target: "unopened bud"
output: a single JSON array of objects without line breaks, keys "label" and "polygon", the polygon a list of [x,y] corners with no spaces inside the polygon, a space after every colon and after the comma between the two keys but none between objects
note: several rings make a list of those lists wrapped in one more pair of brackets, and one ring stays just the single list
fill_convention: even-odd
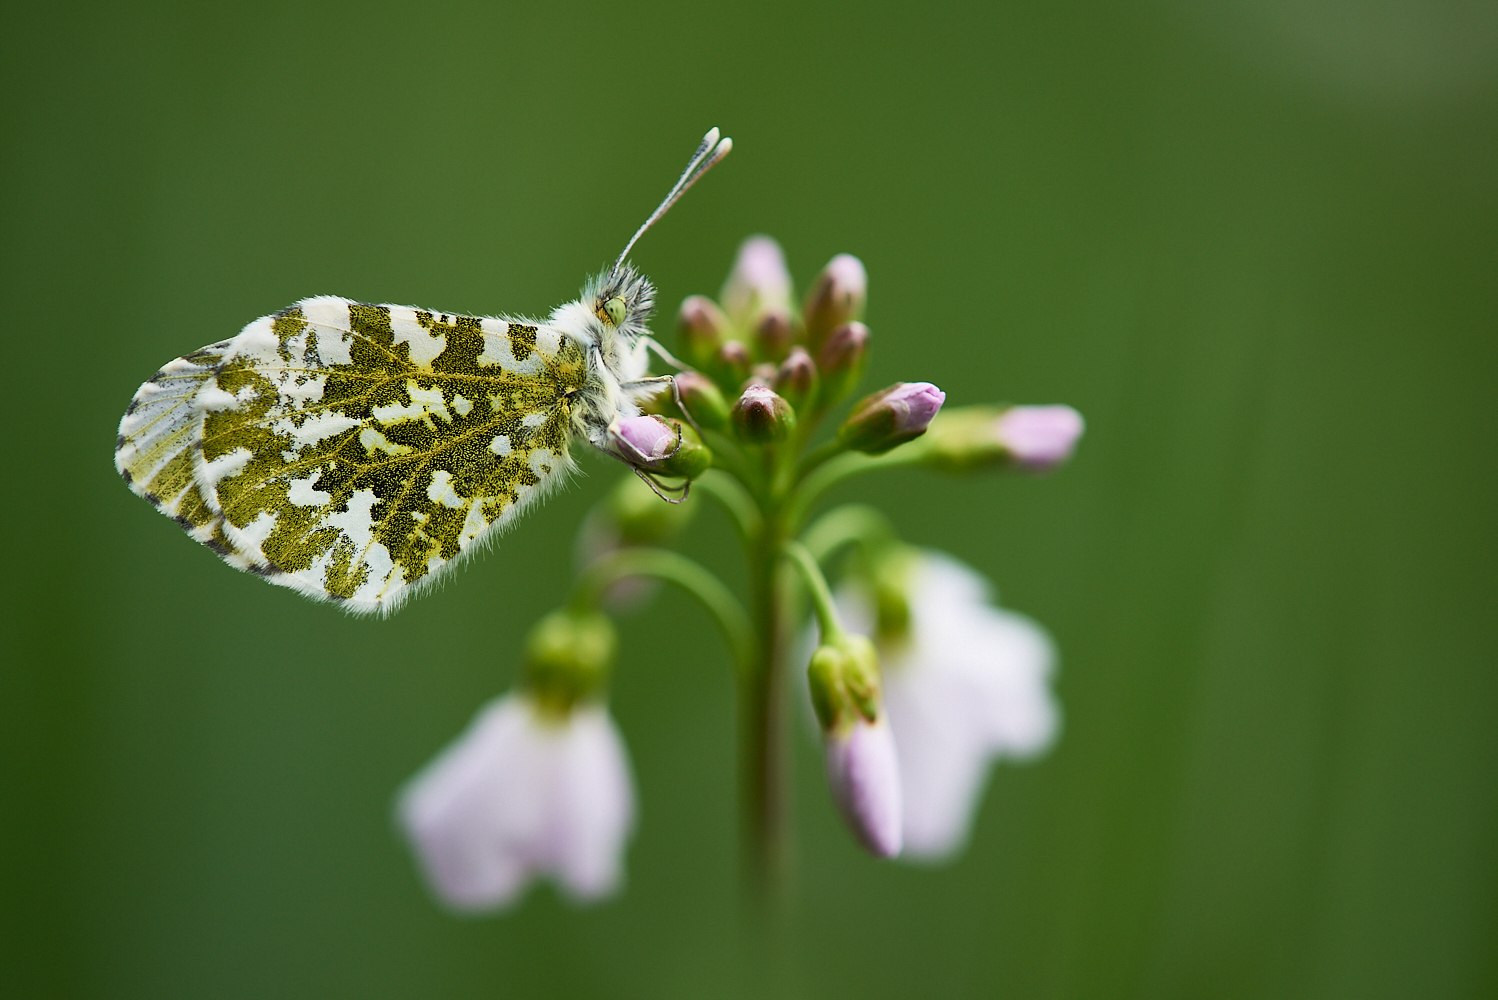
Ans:
[{"label": "unopened bud", "polygon": [[866,361],[869,331],[861,322],[849,322],[839,326],[827,337],[816,358],[822,381],[822,398],[826,406],[837,402],[853,388],[862,376]]},{"label": "unopened bud", "polygon": [[844,729],[857,719],[872,722],[880,717],[882,702],[880,676],[877,656],[874,646],[866,637],[859,635],[845,635],[832,642],[825,642],[814,651],[808,666],[808,679],[812,702],[824,732]]},{"label": "unopened bud", "polygon": [[871,454],[880,454],[922,435],[945,401],[945,394],[931,383],[898,383],[862,399],[839,430],[839,438],[847,448]]},{"label": "unopened bud", "polygon": [[824,732],[827,778],[833,797],[851,831],[868,850],[880,857],[893,857],[902,850],[902,812],[898,762],[892,735],[883,708],[877,660],[872,643],[863,636],[852,635],[821,645],[812,656],[807,673],[813,703]]},{"label": "unopened bud", "polygon": [[759,385],[749,385],[744,390],[732,409],[732,421],[741,438],[752,443],[768,443],[784,439],[794,428],[796,420],[794,411],[787,401],[770,389]]},{"label": "unopened bud", "polygon": [[804,311],[808,345],[813,352],[818,352],[833,330],[845,323],[861,319],[866,299],[867,277],[864,266],[858,258],[848,254],[839,254],[830,261],[819,275],[807,296]]},{"label": "unopened bud", "polygon": [[729,419],[729,408],[725,398],[715,382],[698,372],[688,371],[675,376],[674,380],[681,399],[681,403],[690,415],[700,426],[711,429],[721,429],[727,426]]},{"label": "unopened bud", "polygon": [[777,371],[774,382],[774,389],[797,410],[804,409],[812,401],[818,385],[818,373],[816,365],[804,348],[797,346],[792,349]]},{"label": "unopened bud", "polygon": [[899,765],[892,731],[887,720],[882,717],[876,722],[858,721],[845,732],[827,735],[824,740],[825,764],[829,787],[847,825],[862,846],[878,858],[898,857],[903,847],[903,809]]},{"label": "unopened bud", "polygon": [[757,234],[748,238],[741,244],[734,265],[722,290],[720,298],[726,310],[736,323],[747,326],[762,312],[772,309],[788,309],[792,283],[780,246],[772,237]]},{"label": "unopened bud", "polygon": [[727,318],[717,304],[705,296],[695,295],[683,301],[677,316],[678,344],[682,353],[696,365],[705,365],[713,359],[729,326]]},{"label": "unopened bud", "polygon": [[999,408],[986,406],[973,406],[942,414],[932,424],[931,431],[923,445],[925,463],[943,471],[965,472],[986,467],[1008,465],[1033,471],[1045,471],[1068,459],[1085,427],[1082,416],[1071,407],[1061,406]]},{"label": "unopened bud", "polygon": [[610,442],[618,455],[635,467],[669,476],[694,479],[711,466],[712,454],[691,427],[676,419],[656,416],[640,416],[616,419],[608,430]]},{"label": "unopened bud", "polygon": [[716,369],[724,373],[729,380],[735,383],[740,382],[748,375],[752,362],[749,350],[742,342],[731,340],[721,345],[714,360]]},{"label": "unopened bud", "polygon": [[782,306],[765,311],[759,318],[754,329],[754,340],[757,356],[765,361],[778,362],[785,357],[792,341],[792,329],[789,309]]},{"label": "unopened bud", "polygon": [[1047,406],[1016,406],[1004,412],[998,419],[996,430],[999,440],[1016,465],[1036,471],[1049,469],[1067,460],[1071,455],[1085,427],[1081,414],[1068,405]]},{"label": "unopened bud", "polygon": [[547,615],[532,629],[525,643],[524,666],[525,684],[543,707],[565,714],[577,703],[600,690],[608,678],[617,648],[617,638],[612,622],[602,613],[561,610]]}]

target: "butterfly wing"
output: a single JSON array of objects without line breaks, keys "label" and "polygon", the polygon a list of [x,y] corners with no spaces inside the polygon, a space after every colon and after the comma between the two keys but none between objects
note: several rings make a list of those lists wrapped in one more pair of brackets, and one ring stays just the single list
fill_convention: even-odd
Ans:
[{"label": "butterfly wing", "polygon": [[317,297],[251,323],[238,336],[171,362],[139,389],[120,425],[115,463],[131,487],[231,564],[316,598],[342,601],[353,611],[388,611],[561,482],[572,465],[568,451],[572,401],[587,377],[584,353],[574,342],[546,326]]}]

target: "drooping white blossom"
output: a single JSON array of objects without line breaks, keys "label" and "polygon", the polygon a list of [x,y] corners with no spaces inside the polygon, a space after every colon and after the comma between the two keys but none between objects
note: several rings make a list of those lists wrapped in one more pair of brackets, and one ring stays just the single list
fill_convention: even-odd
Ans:
[{"label": "drooping white blossom", "polygon": [[902,847],[902,801],[899,764],[894,740],[885,715],[873,723],[860,719],[841,730],[828,733],[825,738],[825,759],[828,782],[834,798],[849,827],[864,846],[878,857],[889,858],[900,854]]},{"label": "drooping white blossom", "polygon": [[581,703],[565,714],[544,710],[527,694],[513,692],[485,704],[464,733],[406,785],[398,800],[398,821],[409,838],[422,871],[435,894],[455,911],[478,911],[501,908],[517,899],[535,876],[550,876],[577,902],[608,897],[621,883],[624,847],[634,822],[634,788],[623,741],[603,704]]},{"label": "drooping white blossom", "polygon": [[[1047,750],[1059,730],[1060,709],[1049,685],[1056,657],[1048,635],[1029,618],[993,605],[989,583],[975,571],[946,555],[923,549],[908,572],[909,629],[903,640],[880,644],[885,706],[898,754],[902,790],[904,856],[934,860],[950,856],[963,846],[992,761],[1003,758],[1029,759]],[[862,591],[846,586],[837,593],[840,611],[850,629],[874,633],[872,609]]]}]

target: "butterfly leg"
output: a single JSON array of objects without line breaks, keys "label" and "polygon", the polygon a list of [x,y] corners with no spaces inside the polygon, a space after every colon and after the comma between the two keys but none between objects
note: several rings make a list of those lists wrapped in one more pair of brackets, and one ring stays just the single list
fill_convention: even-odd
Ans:
[{"label": "butterfly leg", "polygon": [[[686,500],[690,491],[690,481],[685,481],[678,487],[670,487],[662,485],[653,475],[635,466],[630,466],[633,472],[645,482],[660,499],[672,504],[680,504]],[[680,494],[676,496],[670,494]]]}]

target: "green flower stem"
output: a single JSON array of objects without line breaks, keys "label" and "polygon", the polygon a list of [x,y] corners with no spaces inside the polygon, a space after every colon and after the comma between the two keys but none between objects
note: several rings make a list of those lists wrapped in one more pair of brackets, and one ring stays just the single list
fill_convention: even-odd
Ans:
[{"label": "green flower stem", "polygon": [[801,482],[789,499],[787,522],[792,525],[799,525],[816,502],[826,491],[844,481],[867,472],[906,467],[919,463],[924,456],[923,451],[919,446],[920,438],[915,441],[878,456],[872,456],[857,452],[847,452],[825,462],[810,472]]},{"label": "green flower stem", "polygon": [[731,436],[720,431],[702,429],[703,440],[713,452],[715,466],[733,476],[752,488],[757,481],[755,462]]},{"label": "green flower stem", "polygon": [[804,453],[795,468],[795,482],[801,482],[811,473],[832,459],[846,451],[846,447],[837,436]]},{"label": "green flower stem", "polygon": [[740,481],[728,473],[714,468],[693,482],[694,488],[700,490],[720,505],[730,515],[742,541],[749,539],[761,530],[763,518],[757,505]]},{"label": "green flower stem", "polygon": [[791,852],[789,702],[786,662],[792,624],[788,616],[787,579],[779,553],[785,534],[782,520],[773,508],[767,511],[759,529],[746,539],[745,546],[754,627],[761,640],[753,668],[743,675],[738,700],[741,717],[741,779],[745,797],[744,828],[751,893],[771,923],[779,923],[788,895]]},{"label": "green flower stem", "polygon": [[849,544],[858,544],[868,550],[877,549],[898,540],[893,525],[883,513],[870,505],[854,503],[839,506],[824,514],[802,534],[801,541],[811,555],[819,564],[824,563],[840,549]]},{"label": "green flower stem", "polygon": [[844,639],[844,632],[833,596],[816,559],[804,544],[796,541],[786,542],[783,551],[799,573],[811,597],[813,608],[817,616],[823,644]]},{"label": "green flower stem", "polygon": [[654,577],[676,585],[698,600],[718,625],[732,653],[738,674],[742,677],[752,669],[758,654],[758,644],[748,616],[739,601],[717,577],[693,560],[671,550],[641,547],[620,549],[599,558],[586,569],[574,585],[571,601],[572,607],[580,609],[596,607],[609,586],[622,579],[638,576]]}]

